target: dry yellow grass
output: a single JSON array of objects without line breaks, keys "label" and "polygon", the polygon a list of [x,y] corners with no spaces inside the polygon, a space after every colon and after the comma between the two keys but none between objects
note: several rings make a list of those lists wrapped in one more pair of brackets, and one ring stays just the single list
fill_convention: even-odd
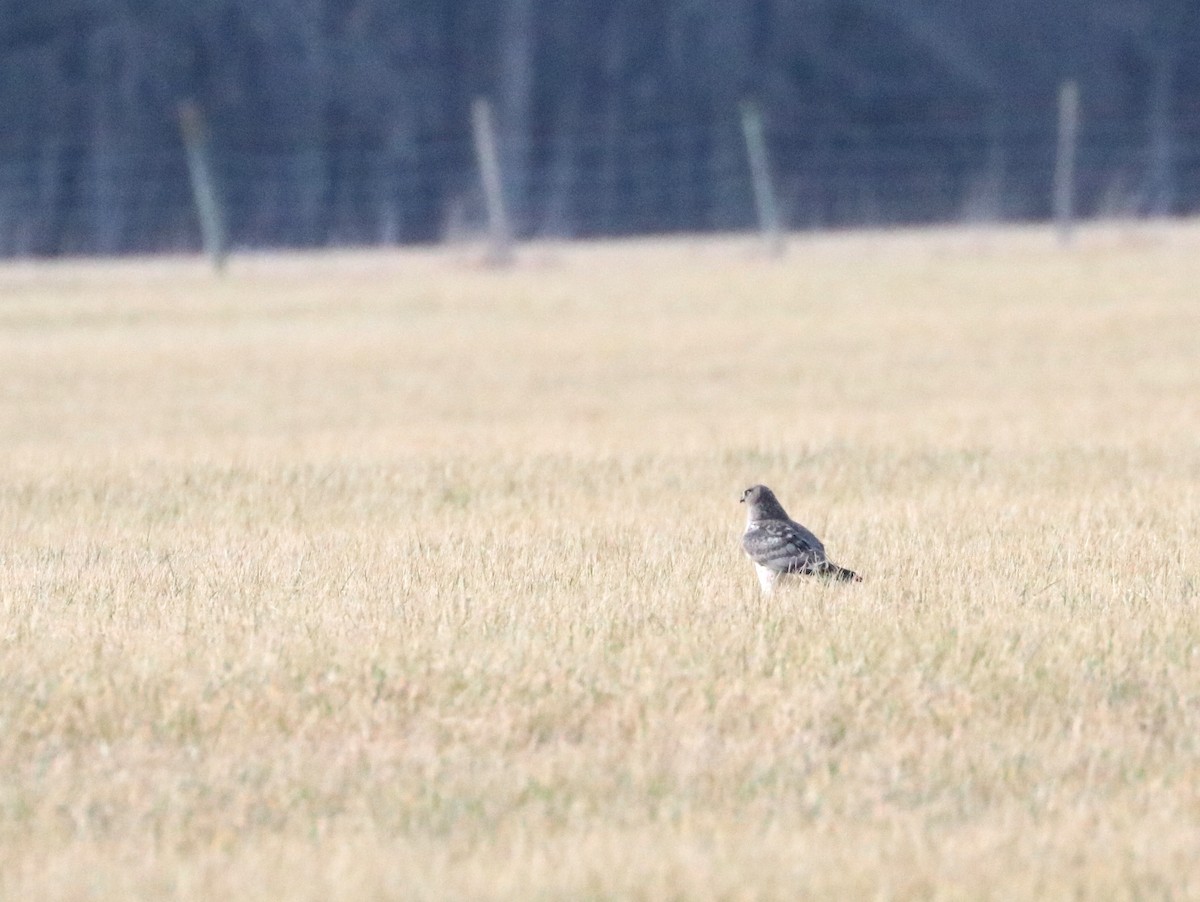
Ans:
[{"label": "dry yellow grass", "polygon": [[[0,286],[0,899],[730,898],[1127,898],[1200,896],[1200,320],[1200,228],[1087,231],[1065,252],[1040,229],[798,239],[783,263],[756,258],[749,240],[666,241],[532,249],[513,272],[490,272],[441,251],[238,258],[222,280],[184,260],[1,266]],[[865,584],[807,584],[765,601],[738,547],[740,489],[764,480]]]}]

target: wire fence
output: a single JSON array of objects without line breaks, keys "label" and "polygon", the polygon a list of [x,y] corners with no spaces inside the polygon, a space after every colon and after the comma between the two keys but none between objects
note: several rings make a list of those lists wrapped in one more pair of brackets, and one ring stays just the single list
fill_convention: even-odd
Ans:
[{"label": "wire fence", "polygon": [[[1008,118],[966,111],[959,117],[863,123],[810,123],[764,116],[767,165],[782,225],[792,230],[939,222],[1035,220],[1052,216],[1057,145],[1057,111],[1052,100]],[[205,147],[228,243],[232,249],[280,246],[380,245],[453,239],[486,229],[486,203],[468,125],[460,132],[386,147],[333,138],[290,147],[239,148],[214,136]],[[752,169],[739,117],[735,112],[706,120],[616,124],[604,130],[497,136],[504,198],[517,237],[574,237],[755,228],[756,214]],[[184,141],[146,148],[129,136],[112,135],[83,145],[49,141],[34,147],[0,147],[0,256],[191,251],[201,246],[201,232]],[[1194,214],[1200,207],[1200,112],[1147,119],[1144,125],[1088,112],[1085,103],[1075,150],[1074,207],[1080,218]]]}]

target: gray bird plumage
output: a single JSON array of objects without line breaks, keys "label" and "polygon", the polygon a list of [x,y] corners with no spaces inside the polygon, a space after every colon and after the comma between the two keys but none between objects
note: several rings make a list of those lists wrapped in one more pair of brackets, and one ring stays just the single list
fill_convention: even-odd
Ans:
[{"label": "gray bird plumage", "polygon": [[844,581],[862,581],[859,575],[828,560],[823,544],[810,530],[790,519],[772,491],[764,485],[754,485],[744,491],[741,501],[747,505],[747,525],[742,539],[743,548],[754,564],[764,592],[770,593],[781,578],[790,575],[815,575],[835,578]]}]

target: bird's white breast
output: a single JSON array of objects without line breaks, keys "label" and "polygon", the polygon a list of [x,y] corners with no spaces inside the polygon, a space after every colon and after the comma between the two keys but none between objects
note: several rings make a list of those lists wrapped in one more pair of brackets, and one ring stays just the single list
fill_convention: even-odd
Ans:
[{"label": "bird's white breast", "polygon": [[775,585],[781,574],[759,564],[755,563],[755,569],[759,579],[762,590],[765,594],[770,594],[773,592]]}]

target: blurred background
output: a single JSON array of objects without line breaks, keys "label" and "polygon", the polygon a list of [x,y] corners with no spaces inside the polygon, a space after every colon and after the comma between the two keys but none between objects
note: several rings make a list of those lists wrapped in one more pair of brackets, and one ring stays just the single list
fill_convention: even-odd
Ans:
[{"label": "blurred background", "polygon": [[754,228],[764,211],[753,182],[755,134],[761,135],[760,161],[770,180],[769,213],[788,229],[1044,219],[1053,215],[1064,163],[1064,99],[1073,93],[1068,167],[1074,212],[1083,217],[1186,216],[1200,206],[1200,3],[1180,0],[640,0],[1,0],[0,5],[0,257],[198,250],[208,229],[231,248],[375,245],[443,241],[484,229],[487,145],[493,146],[507,229],[518,238],[602,236]]}]

